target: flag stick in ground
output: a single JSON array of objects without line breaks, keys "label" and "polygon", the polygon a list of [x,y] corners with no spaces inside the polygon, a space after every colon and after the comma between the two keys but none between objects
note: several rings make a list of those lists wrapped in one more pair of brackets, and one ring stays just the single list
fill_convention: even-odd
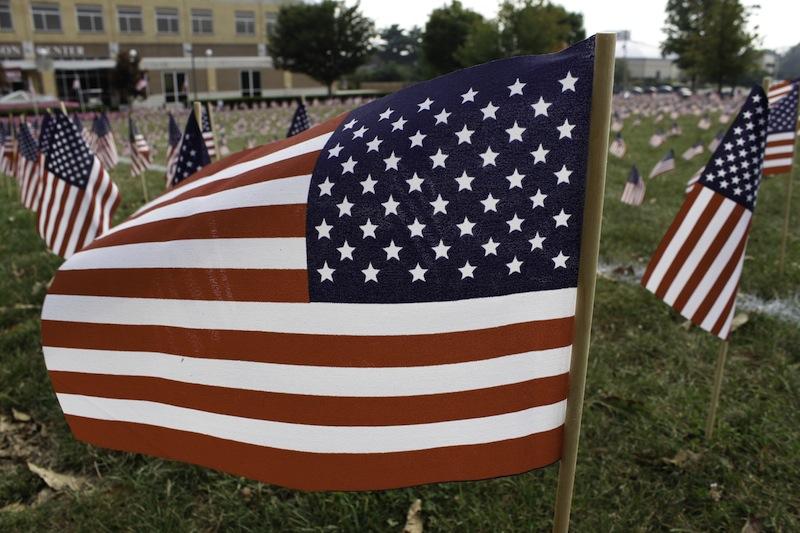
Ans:
[{"label": "flag stick in ground", "polygon": [[716,414],[719,402],[724,371],[729,344],[729,340],[724,340],[721,344],[716,363],[714,377],[711,401],[707,418],[705,432],[705,436],[707,440],[712,440],[715,424]]},{"label": "flag stick in ground", "polygon": [[590,123],[588,162],[586,180],[585,205],[579,267],[574,336],[570,370],[570,382],[564,429],[563,446],[555,506],[553,532],[564,533],[568,531],[575,476],[589,349],[603,204],[611,111],[615,42],[615,33],[599,33],[596,37],[595,60]]}]

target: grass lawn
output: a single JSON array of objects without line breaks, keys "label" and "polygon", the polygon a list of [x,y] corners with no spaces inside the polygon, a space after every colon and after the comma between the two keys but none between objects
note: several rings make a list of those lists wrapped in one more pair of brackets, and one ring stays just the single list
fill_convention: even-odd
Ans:
[{"label": "grass lawn", "polygon": [[[639,286],[601,278],[598,284],[593,337],[572,522],[574,531],[740,531],[747,522],[756,531],[800,531],[800,326],[756,313],[733,335],[714,442],[705,442],[703,432],[718,341],[699,329],[683,327],[684,320]],[[479,482],[439,484],[385,492],[308,494],[266,485],[197,467],[90,447],[72,439],[49,384],[39,344],[39,312],[48,282],[61,261],[47,252],[34,231],[34,221],[6,188],[0,191],[0,531],[107,531],[197,531],[220,530],[322,532],[401,531],[409,504],[420,498],[426,531],[549,531],[557,470],[553,467],[513,477]],[[639,209],[618,202],[630,165],[635,162],[644,176],[670,147],[679,155],[699,138],[708,143],[718,127],[704,132],[696,129],[697,116],[680,119],[684,134],[653,150],[646,143],[655,126],[647,120],[634,129],[629,118],[624,131],[629,153],[623,161],[610,157],[601,254],[603,262],[643,268],[682,201],[685,181],[706,161],[707,153],[688,163],[678,158],[676,171],[647,182],[647,199]],[[783,177],[763,184],[744,267],[742,290],[765,299],[794,299],[800,290],[800,187],[796,187],[786,275],[776,275],[784,196]],[[83,490],[54,492],[26,466],[26,461],[87,480]],[[142,203],[141,183],[122,166],[114,174],[125,199],[117,215],[121,220]],[[150,172],[148,179],[150,191],[162,190],[162,176]],[[15,420],[12,409],[31,415],[31,421]]]}]

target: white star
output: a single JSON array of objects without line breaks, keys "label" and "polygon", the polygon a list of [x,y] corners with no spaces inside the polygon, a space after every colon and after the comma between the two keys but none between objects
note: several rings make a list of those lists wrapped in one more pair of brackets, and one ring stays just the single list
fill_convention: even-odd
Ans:
[{"label": "white star", "polygon": [[322,224],[315,226],[315,227],[318,232],[318,239],[326,238],[330,239],[330,232],[333,226],[328,224],[324,218]]},{"label": "white star", "polygon": [[376,239],[375,231],[378,226],[372,223],[370,219],[368,219],[365,224],[359,226],[363,233],[363,238],[371,237]]},{"label": "white star", "polygon": [[365,276],[364,282],[366,283],[370,281],[378,282],[377,278],[378,272],[379,274],[379,269],[374,268],[370,262],[368,265],[367,269],[363,269],[362,272]]},{"label": "white star", "polygon": [[394,122],[392,124],[392,131],[401,130],[403,130],[403,128],[407,121],[402,116]]},{"label": "white star", "polygon": [[417,236],[420,237],[424,237],[422,232],[425,227],[425,225],[419,222],[417,218],[415,218],[413,223],[407,226],[409,227],[411,237]]},{"label": "white star", "polygon": [[420,112],[423,110],[430,110],[430,106],[434,103],[434,100],[433,100],[428,97],[424,100],[424,101],[418,104],[418,112]]},{"label": "white star", "polygon": [[421,187],[422,182],[423,183],[424,179],[419,177],[416,172],[411,176],[413,177],[405,181],[409,184],[409,193],[415,190],[421,192],[422,192]]},{"label": "white star", "polygon": [[398,170],[397,164],[402,159],[395,155],[394,151],[392,151],[391,155],[387,158],[383,160],[386,166],[385,170],[393,169]]},{"label": "white star", "polygon": [[343,217],[344,215],[351,216],[351,210],[354,204],[348,201],[347,197],[345,196],[342,202],[337,205],[339,212],[339,217]]},{"label": "white star", "polygon": [[385,209],[385,216],[388,216],[390,214],[398,215],[397,208],[400,204],[400,203],[394,200],[392,195],[390,195],[387,201],[382,203]]},{"label": "white star", "polygon": [[320,192],[320,196],[326,195],[331,196],[332,188],[334,184],[330,181],[328,177],[326,177],[325,181],[319,184]]},{"label": "white star", "polygon": [[371,152],[372,151],[379,151],[379,147],[382,142],[382,139],[379,139],[376,135],[375,138],[371,141],[367,143],[366,143],[368,147],[367,153]]},{"label": "white star", "polygon": [[460,229],[460,236],[473,235],[472,231],[475,223],[470,222],[465,215],[463,223],[455,225]]},{"label": "white star", "polygon": [[557,184],[564,183],[570,183],[569,179],[573,171],[568,170],[566,166],[562,164],[562,169],[553,174],[558,178]]},{"label": "white star", "polygon": [[353,128],[357,121],[356,119],[352,119],[352,120],[345,124],[343,128],[345,130]]},{"label": "white star", "polygon": [[388,120],[393,112],[395,111],[390,108],[387,108],[383,113],[379,114],[379,121],[384,119]]},{"label": "white star", "polygon": [[439,147],[436,154],[432,156],[429,156],[432,161],[432,168],[440,167],[445,168],[445,161],[449,155],[443,153]]},{"label": "white star", "polygon": [[411,147],[417,146],[422,147],[423,145],[422,143],[424,138],[428,136],[424,134],[423,134],[418,130],[416,134],[412,136],[408,137],[411,142]]},{"label": "white star", "polygon": [[317,270],[321,277],[320,282],[329,281],[333,282],[333,274],[336,270],[330,267],[329,267],[326,260],[322,268],[318,269]]},{"label": "white star", "polygon": [[466,171],[463,171],[462,175],[454,180],[459,184],[459,191],[464,190],[472,190],[471,183],[475,178],[467,175]]},{"label": "white star", "polygon": [[522,134],[526,129],[519,126],[516,121],[515,121],[512,127],[505,130],[509,136],[509,143],[516,141],[522,141]]},{"label": "white star", "polygon": [[566,262],[569,258],[569,256],[565,256],[561,250],[558,255],[552,259],[554,263],[554,269],[561,268],[566,268]]},{"label": "white star", "polygon": [[509,189],[518,188],[522,188],[522,181],[525,175],[519,173],[517,168],[515,168],[513,173],[505,178],[509,181]]},{"label": "white star", "polygon": [[484,206],[484,212],[488,212],[490,211],[497,212],[497,204],[499,201],[499,199],[494,198],[491,193],[483,200],[480,201]]},{"label": "white star", "polygon": [[375,194],[375,184],[378,182],[371,177],[371,174],[368,174],[367,178],[360,182],[363,189],[362,194],[369,192]]},{"label": "white star", "polygon": [[558,215],[552,217],[556,222],[556,227],[563,226],[568,227],[567,221],[571,216],[570,214],[566,214],[562,208]]},{"label": "white star", "polygon": [[408,271],[412,274],[412,282],[417,281],[425,281],[425,274],[428,270],[421,267],[420,263],[417,263],[416,267]]},{"label": "white star", "polygon": [[531,106],[535,112],[535,118],[541,115],[548,116],[548,108],[553,104],[545,101],[540,95],[539,100],[535,104],[531,104]]},{"label": "white star", "polygon": [[507,221],[507,223],[509,226],[509,233],[516,231],[522,231],[521,227],[524,220],[518,217],[516,213],[515,213],[512,219]]},{"label": "white star", "polygon": [[471,144],[471,136],[475,131],[467,128],[466,123],[460,131],[455,133],[458,138],[458,143],[459,145],[463,143]]},{"label": "white star", "polygon": [[513,260],[505,265],[509,268],[509,275],[513,273],[521,273],[521,267],[523,263],[523,262],[518,260],[516,256],[514,256]]},{"label": "white star", "polygon": [[562,86],[562,92],[565,92],[569,90],[575,92],[575,84],[579,78],[572,76],[569,70],[566,77],[558,81]]},{"label": "white star", "polygon": [[338,157],[340,152],[343,148],[338,142],[334,147],[328,150],[328,159],[332,158],[333,157]]},{"label": "white star", "polygon": [[357,161],[353,160],[352,156],[350,156],[346,162],[342,163],[342,174],[350,173],[354,173],[354,168],[357,163]]},{"label": "white star", "polygon": [[346,239],[342,246],[337,248],[340,254],[340,260],[346,260],[344,259],[354,260],[352,255],[355,248],[349,245]]},{"label": "white star", "polygon": [[451,247],[444,244],[440,238],[440,243],[436,246],[432,248],[436,255],[435,259],[443,258],[445,259],[449,259],[448,255],[448,251]]},{"label": "white star", "polygon": [[393,259],[400,260],[399,253],[402,249],[402,247],[396,245],[392,239],[389,246],[383,248],[387,255],[387,261]]},{"label": "white star", "polygon": [[537,207],[544,207],[544,201],[548,195],[542,193],[540,189],[537,189],[537,193],[529,199],[533,202],[533,210]]},{"label": "white star", "polygon": [[523,95],[523,91],[522,90],[526,83],[521,83],[518,77],[514,84],[507,86],[510,91],[509,97],[516,94]]},{"label": "white star", "polygon": [[446,214],[446,207],[449,201],[444,200],[440,193],[435,201],[430,202],[430,205],[433,206],[433,213],[434,215],[438,213]]},{"label": "white star", "polygon": [[538,249],[543,249],[543,242],[547,239],[541,236],[537,231],[533,239],[528,240],[531,244],[531,251]]},{"label": "white star", "polygon": [[484,249],[485,253],[485,256],[492,255],[497,256],[497,249],[500,243],[496,242],[490,237],[490,238],[485,244],[481,245]]},{"label": "white star", "polygon": [[363,126],[360,129],[353,132],[353,139],[358,138],[363,138],[364,135],[368,130],[369,129]]},{"label": "white star", "polygon": [[556,128],[559,132],[559,139],[564,138],[568,138],[572,139],[571,131],[576,126],[569,124],[568,119],[565,119],[564,124]]},{"label": "white star", "polygon": [[474,278],[473,274],[476,267],[471,265],[468,260],[465,265],[458,270],[461,272],[461,279],[470,278]]},{"label": "white star", "polygon": [[546,164],[546,157],[550,150],[544,149],[542,144],[540,143],[539,147],[536,150],[531,152],[534,158],[534,165],[541,162]]},{"label": "white star", "polygon": [[478,93],[478,91],[474,91],[470,86],[470,89],[465,93],[461,94],[462,100],[462,104],[468,102],[466,101],[473,102],[474,102],[474,98]]},{"label": "white star", "polygon": [[487,150],[483,153],[479,154],[483,160],[483,167],[490,165],[496,166],[495,160],[499,153],[493,152],[491,147],[487,147]]},{"label": "white star", "polygon": [[480,110],[483,114],[483,120],[490,118],[496,119],[495,113],[500,108],[492,104],[491,100],[485,107]]},{"label": "white star", "polygon": [[443,108],[441,112],[433,117],[437,118],[436,119],[435,125],[441,124],[439,123],[447,124],[448,117],[452,114],[448,112]]}]

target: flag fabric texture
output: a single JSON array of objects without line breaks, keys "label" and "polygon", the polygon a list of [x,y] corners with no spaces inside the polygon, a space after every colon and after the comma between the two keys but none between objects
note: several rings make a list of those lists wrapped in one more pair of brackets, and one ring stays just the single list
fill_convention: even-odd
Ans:
[{"label": "flag fabric texture", "polygon": [[623,138],[621,133],[617,133],[614,139],[611,143],[609,147],[609,153],[614,156],[618,158],[624,158],[626,151],[626,144]]},{"label": "flag fabric texture", "polygon": [[642,279],[645,287],[697,326],[723,339],[729,336],[751,219],[761,179],[767,124],[767,102],[765,92],[759,87],[754,87],[736,119],[706,166],[699,179],[692,187],[675,219],[651,259]]},{"label": "flag fabric texture", "polygon": [[629,174],[628,180],[626,182],[621,199],[622,202],[630,205],[638,206],[642,204],[644,199],[646,186],[636,166],[633,165]]},{"label": "flag fabric texture", "polygon": [[38,209],[40,235],[45,241],[49,249],[61,257],[67,258],[93,241],[96,237],[109,229],[111,219],[120,201],[119,191],[98,159],[93,155],[81,138],[76,126],[70,118],[62,113],[56,111],[48,129],[48,138],[44,141],[46,153],[42,178],[43,191]]},{"label": "flag fabric texture", "polygon": [[90,147],[101,163],[106,170],[111,170],[118,164],[118,153],[111,126],[109,121],[105,113],[96,116],[93,121]]},{"label": "flag fabric texture", "polygon": [[146,140],[136,126],[132,118],[129,116],[129,138],[131,157],[131,176],[138,176],[145,172],[151,165],[151,150]]},{"label": "flag fabric texture", "polygon": [[201,112],[202,118],[201,120],[202,124],[202,134],[209,157],[213,160],[217,155],[217,148],[214,134],[210,119],[209,110],[204,107]]},{"label": "flag fabric texture", "polygon": [[306,130],[311,126],[306,107],[302,101],[300,101],[293,115],[289,129],[287,133],[287,137],[291,137],[300,133]]},{"label": "flag fabric texture", "polygon": [[169,186],[174,187],[210,163],[211,159],[207,149],[205,137],[195,117],[195,113],[190,113],[180,142],[178,155],[176,160],[172,178]]},{"label": "flag fabric texture", "polygon": [[28,209],[33,209],[33,200],[38,178],[38,146],[36,141],[33,137],[26,123],[22,122],[19,129],[19,155],[17,167],[17,176],[20,186],[20,193],[21,203]]},{"label": "flag fabric texture", "polygon": [[550,464],[560,459],[575,311],[594,63],[594,37],[559,53],[498,60],[406,88],[285,140],[248,150],[211,164],[142,209],[61,266],[42,309],[44,355],[58,399],[75,436],[96,445],[186,461],[280,485],[310,490],[367,490],[510,475]]},{"label": "flag fabric texture", "polygon": [[800,80],[792,82],[782,82],[771,87],[769,91],[769,117],[763,174],[768,175],[773,175],[791,172],[794,159],[794,153],[798,121],[798,97],[800,89]]},{"label": "flag fabric texture", "polygon": [[675,169],[675,162],[674,153],[671,148],[660,161],[654,166],[649,175],[649,178],[653,178],[666,173]]},{"label": "flag fabric texture", "polygon": [[182,133],[172,113],[168,114],[168,145],[166,159],[166,181],[167,187],[170,187],[175,174],[175,169],[180,152],[180,145],[182,137]]},{"label": "flag fabric texture", "polygon": [[692,175],[688,181],[685,189],[685,193],[688,194],[693,189],[693,185],[699,181],[702,174],[706,166],[702,166]]},{"label": "flag fabric texture", "polygon": [[37,216],[37,227],[41,236],[42,232],[40,225],[43,220],[41,213],[41,198],[44,191],[45,160],[45,156],[49,148],[50,130],[53,124],[53,117],[50,113],[44,115],[39,125],[38,146],[38,152],[37,163],[35,169],[36,174],[33,180],[33,184],[32,197],[30,201],[30,208]]}]

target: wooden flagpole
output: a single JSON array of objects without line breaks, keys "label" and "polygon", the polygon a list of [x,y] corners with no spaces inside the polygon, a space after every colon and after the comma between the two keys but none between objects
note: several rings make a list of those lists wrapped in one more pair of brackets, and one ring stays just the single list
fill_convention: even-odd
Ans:
[{"label": "wooden flagpole", "polygon": [[727,339],[722,342],[717,358],[715,369],[711,401],[707,418],[705,432],[705,436],[707,440],[712,440],[715,424],[716,414],[719,402],[724,371],[729,346],[729,342]]},{"label": "wooden flagpole", "polygon": [[604,195],[609,133],[612,104],[613,76],[616,38],[614,33],[598,33],[596,37],[596,44],[590,120],[589,145],[586,185],[575,318],[575,331],[572,351],[562,453],[555,505],[553,532],[566,533],[569,528],[570,515],[576,468],[589,350]]}]

